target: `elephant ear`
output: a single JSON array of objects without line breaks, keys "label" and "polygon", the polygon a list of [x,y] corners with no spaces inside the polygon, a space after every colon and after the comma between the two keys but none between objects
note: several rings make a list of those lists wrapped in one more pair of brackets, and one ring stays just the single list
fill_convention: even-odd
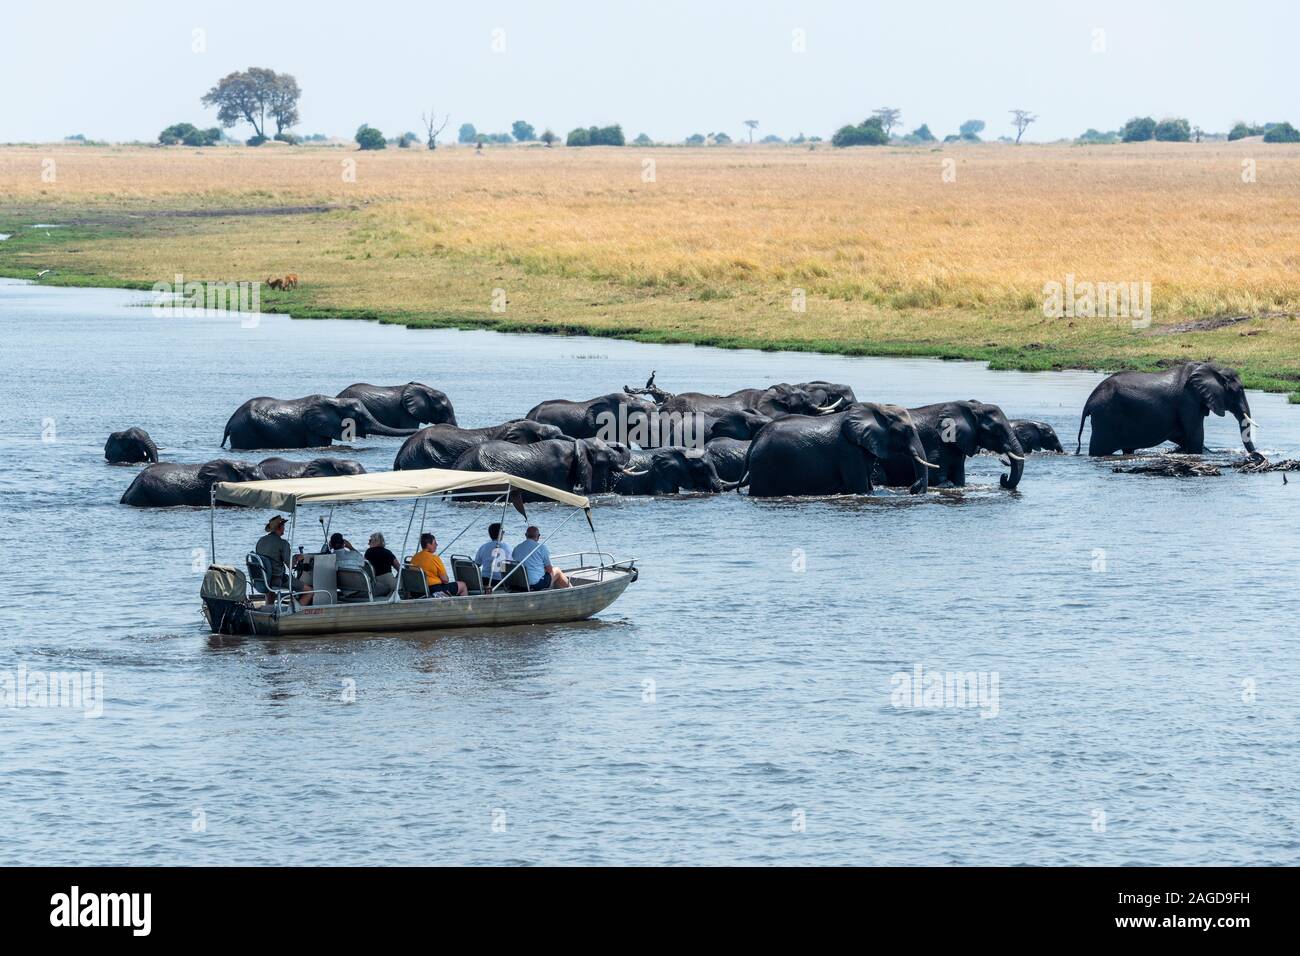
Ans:
[{"label": "elephant ear", "polygon": [[593,472],[590,460],[590,448],[580,439],[574,439],[574,461],[570,474],[571,485],[580,489],[585,492],[590,488],[593,480]]},{"label": "elephant ear", "polygon": [[1199,365],[1189,377],[1188,384],[1197,394],[1205,408],[1218,416],[1224,416],[1226,411],[1224,383],[1215,370],[1209,365]]},{"label": "elephant ear", "polygon": [[326,405],[314,404],[304,414],[303,419],[308,428],[313,435],[327,436],[332,438],[340,434],[339,415]]},{"label": "elephant ear", "polygon": [[424,400],[423,386],[416,382],[412,382],[404,386],[401,395],[401,405],[407,413],[418,422],[426,420],[421,416],[424,409]]},{"label": "elephant ear", "polygon": [[[966,403],[957,403],[962,413],[953,419],[955,430],[954,440],[948,443],[954,445],[967,457],[971,457],[979,453],[979,426],[978,417],[982,411],[973,400]],[[937,428],[940,441],[944,442],[945,422],[941,419]]]},{"label": "elephant ear", "polygon": [[887,430],[880,421],[875,411],[862,404],[845,416],[841,429],[842,436],[848,441],[863,448],[876,458],[888,458]]}]

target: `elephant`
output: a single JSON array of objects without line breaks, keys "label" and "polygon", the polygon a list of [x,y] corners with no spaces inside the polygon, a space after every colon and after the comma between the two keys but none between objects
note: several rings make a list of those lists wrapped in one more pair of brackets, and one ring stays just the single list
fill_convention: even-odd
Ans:
[{"label": "elephant", "polygon": [[817,403],[822,406],[828,405],[838,399],[845,404],[852,404],[857,401],[854,391],[850,386],[818,380],[812,382],[798,383],[793,387],[809,392]]},{"label": "elephant", "polygon": [[278,457],[272,457],[260,461],[259,466],[265,478],[272,479],[319,477],[365,474],[366,470],[360,463],[354,460],[328,457],[320,457],[305,461],[293,461]]},{"label": "elephant", "polygon": [[541,440],[561,438],[564,434],[558,427],[526,419],[516,419],[499,425],[476,429],[462,429],[453,425],[436,425],[425,428],[408,438],[396,455],[393,466],[394,470],[433,468],[453,468],[458,458],[472,446],[494,440],[520,444],[530,444]]},{"label": "elephant", "polygon": [[1043,422],[1027,420],[1011,420],[1011,425],[1024,451],[1029,452],[1041,451],[1063,453],[1064,449],[1056,433],[1051,425]]},{"label": "elephant", "polygon": [[751,497],[799,495],[862,494],[873,491],[871,472],[876,461],[910,457],[914,464],[914,481],[908,490],[915,495],[926,491],[931,464],[924,458],[925,448],[907,410],[898,406],[861,402],[848,405],[840,411],[818,416],[792,415],[778,418],[765,427],[751,443],[746,464],[746,474],[738,487],[748,486]]},{"label": "elephant", "polygon": [[393,428],[418,428],[424,424],[441,424],[458,425],[451,401],[446,394],[425,384],[410,382],[405,385],[389,386],[378,386],[362,383],[353,384],[340,392],[337,397],[343,399],[352,398],[360,400],[375,418],[383,424]]},{"label": "elephant", "polygon": [[104,453],[106,461],[113,463],[137,463],[144,462],[157,463],[159,459],[157,446],[145,430],[138,427],[131,427],[125,430],[111,433],[105,444]]},{"label": "elephant", "polygon": [[696,430],[702,432],[706,443],[715,439],[728,438],[749,441],[755,437],[760,429],[770,422],[772,418],[752,409],[731,410],[723,415],[712,415],[701,413],[700,423],[703,427]]},{"label": "elephant", "polygon": [[229,439],[231,450],[274,448],[302,448],[328,446],[332,440],[374,435],[390,437],[407,437],[419,429],[394,427],[379,422],[359,399],[312,395],[298,399],[284,400],[267,397],[253,398],[241,405],[227,423],[221,445]]},{"label": "elephant", "polygon": [[214,483],[259,480],[265,477],[258,465],[246,462],[218,459],[201,464],[153,463],[142,469],[120,499],[119,503],[139,507],[205,506],[210,505],[210,491]]},{"label": "elephant", "polygon": [[705,452],[720,479],[729,484],[739,482],[745,474],[745,463],[751,442],[722,436],[708,441],[705,447]]},{"label": "elephant", "polygon": [[549,400],[536,405],[525,415],[527,419],[558,427],[564,435],[573,438],[600,438],[607,441],[615,440],[626,441],[635,440],[634,433],[640,430],[649,431],[659,409],[654,403],[618,391],[585,401]]},{"label": "elephant", "polygon": [[629,463],[611,490],[623,495],[664,495],[677,494],[680,490],[717,493],[726,489],[707,454],[685,447],[665,446],[653,449],[632,451]]},{"label": "elephant", "polygon": [[[630,458],[628,449],[593,438],[572,439],[567,437],[520,444],[506,441],[492,440],[471,446],[455,462],[455,469],[471,471],[499,471],[540,482],[564,490],[575,489],[582,494],[612,491],[615,478],[621,476]],[[535,496],[525,493],[524,500],[537,500]]]},{"label": "elephant", "polygon": [[[965,485],[965,459],[983,450],[1004,454],[1009,461],[1011,474],[999,476],[1001,486],[1009,490],[1016,489],[1023,475],[1024,453],[1010,422],[998,406],[970,400],[941,403],[907,409],[925,448],[924,457],[934,463],[928,482],[935,486],[947,482],[958,487]],[[904,452],[889,456],[880,462],[884,483],[893,486],[908,485],[912,480],[913,457]]]},{"label": "elephant", "polygon": [[1207,362],[1185,362],[1158,373],[1119,372],[1103,380],[1089,396],[1081,417],[1076,454],[1080,453],[1083,424],[1092,416],[1089,456],[1105,456],[1121,450],[1126,454],[1171,440],[1181,453],[1202,454],[1204,449],[1204,419],[1212,412],[1221,417],[1229,410],[1237,420],[1245,449],[1253,455],[1258,454],[1253,440],[1256,424],[1251,417],[1245,389],[1236,370]]},{"label": "elephant", "polygon": [[699,413],[710,416],[721,416],[728,412],[749,409],[771,418],[787,414],[814,415],[831,413],[843,403],[839,397],[825,403],[818,402],[813,393],[801,387],[782,383],[763,389],[742,389],[725,396],[688,392],[674,395],[658,407],[661,413]]}]

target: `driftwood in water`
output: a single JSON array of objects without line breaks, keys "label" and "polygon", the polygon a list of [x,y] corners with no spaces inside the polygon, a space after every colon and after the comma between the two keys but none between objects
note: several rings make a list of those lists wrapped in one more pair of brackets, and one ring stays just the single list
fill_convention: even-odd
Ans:
[{"label": "driftwood in water", "polygon": [[674,396],[673,395],[657,387],[654,381],[656,372],[653,370],[645,385],[639,388],[635,388],[625,385],[622,390],[627,394],[637,396],[642,395],[650,397],[657,404],[661,404]]},{"label": "driftwood in water", "polygon": [[1219,467],[1190,457],[1164,455],[1129,466],[1114,465],[1113,472],[1163,477],[1193,477],[1220,476],[1222,473]]},{"label": "driftwood in water", "polygon": [[1300,459],[1288,459],[1272,462],[1261,455],[1253,455],[1238,460],[1231,463],[1230,467],[1244,474],[1256,474],[1270,472],[1300,471]]}]

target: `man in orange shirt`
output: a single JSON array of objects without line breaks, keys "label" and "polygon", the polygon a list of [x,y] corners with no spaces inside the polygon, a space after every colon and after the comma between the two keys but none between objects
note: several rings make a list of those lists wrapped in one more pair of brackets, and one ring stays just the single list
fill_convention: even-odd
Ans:
[{"label": "man in orange shirt", "polygon": [[420,535],[420,551],[410,559],[410,566],[420,569],[424,574],[430,595],[441,594],[463,596],[467,594],[467,587],[463,582],[453,581],[449,578],[443,560],[436,554],[437,542],[434,534],[426,532]]}]

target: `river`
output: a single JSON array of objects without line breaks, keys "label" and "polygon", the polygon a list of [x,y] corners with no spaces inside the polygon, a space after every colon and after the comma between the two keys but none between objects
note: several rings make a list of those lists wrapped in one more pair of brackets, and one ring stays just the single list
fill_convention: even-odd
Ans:
[{"label": "river", "polygon": [[[1295,864],[1300,861],[1300,660],[1295,601],[1300,584],[1296,480],[1274,474],[1178,480],[1112,473],[1110,463],[1072,456],[1032,455],[1017,494],[998,489],[996,458],[973,459],[966,490],[821,500],[754,500],[738,495],[596,500],[602,547],[640,558],[641,579],[598,618],[578,625],[281,642],[208,635],[196,597],[209,539],[206,509],[139,510],[117,504],[138,466],[109,466],[101,453],[108,432],[140,424],[173,462],[214,459],[227,416],[248,397],[333,393],[354,382],[426,382],[447,391],[467,428],[521,415],[542,398],[585,398],[656,376],[663,389],[717,391],[821,378],[851,384],[861,399],[913,404],[974,397],[1052,424],[1072,451],[1081,407],[1100,374],[990,372],[982,364],[772,353],[263,317],[254,326],[226,316],[155,317],[140,292],[48,288],[0,280],[8,422],[0,432],[0,509],[10,556],[3,580],[0,676],[63,670],[103,675],[102,716],[57,707],[0,709],[0,864],[839,863],[874,864]],[[1271,457],[1300,457],[1300,406],[1252,391],[1261,449]],[[920,674],[978,673],[983,699],[952,707],[899,692]],[[358,543],[376,528],[400,542],[407,509],[366,504],[338,510],[333,525]],[[238,563],[268,516],[227,508],[217,518],[217,560]],[[1207,420],[1207,457],[1224,461],[1241,450],[1234,420]],[[399,441],[367,438],[345,456],[387,471]],[[469,520],[468,504],[429,509],[443,542]],[[588,541],[572,521],[552,550],[576,550]],[[532,511],[543,528],[562,513],[540,504]]]}]

